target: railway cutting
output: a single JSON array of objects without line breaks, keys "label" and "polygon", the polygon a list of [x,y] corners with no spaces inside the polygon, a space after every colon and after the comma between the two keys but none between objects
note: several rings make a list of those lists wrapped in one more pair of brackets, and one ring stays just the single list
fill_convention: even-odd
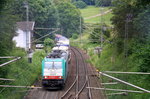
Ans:
[{"label": "railway cutting", "polygon": [[[57,89],[45,90],[44,88],[40,89],[33,89],[29,90],[27,95],[23,98],[26,99],[106,99],[106,97],[103,91],[99,90],[89,89],[86,87],[96,87],[101,88],[102,86],[100,82],[100,80],[97,75],[98,75],[95,68],[90,64],[84,61],[89,58],[88,55],[86,55],[84,51],[80,50],[79,49],[74,47],[70,47],[71,56],[71,60],[69,65],[68,66],[68,73],[64,88],[62,89]],[[40,80],[36,82],[36,86],[38,86],[42,87],[42,83],[41,85],[42,80]]]}]

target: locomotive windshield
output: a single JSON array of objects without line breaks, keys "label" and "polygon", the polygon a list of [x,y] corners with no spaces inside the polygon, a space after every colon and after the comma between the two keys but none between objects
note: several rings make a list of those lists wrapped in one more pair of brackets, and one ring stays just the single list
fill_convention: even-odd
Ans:
[{"label": "locomotive windshield", "polygon": [[62,67],[62,62],[45,62],[45,64],[44,68],[51,69],[61,69]]}]

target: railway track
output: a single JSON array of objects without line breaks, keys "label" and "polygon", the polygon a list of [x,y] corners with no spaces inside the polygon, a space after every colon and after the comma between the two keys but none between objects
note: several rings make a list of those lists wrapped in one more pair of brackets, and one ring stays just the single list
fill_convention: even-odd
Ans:
[{"label": "railway track", "polygon": [[63,90],[49,91],[41,89],[37,89],[31,90],[26,98],[23,99],[105,99],[104,95],[99,91],[101,90],[96,90],[85,88],[88,87],[101,87],[101,84],[100,86],[99,81],[97,75],[96,77],[95,70],[91,67],[92,66],[84,61],[88,58],[85,54],[83,54],[81,50],[77,49],[78,48],[71,47],[71,53],[72,51],[71,58],[72,56],[71,63],[70,65],[69,63],[69,69],[68,76],[66,82],[65,88]]},{"label": "railway track", "polygon": [[[84,90],[87,85],[88,79],[88,78],[86,65],[83,57],[81,53],[78,49],[72,47],[72,51],[75,57],[76,63],[76,78],[70,87],[61,97],[61,99],[79,99],[79,97],[83,97],[80,99],[91,99],[87,93],[88,93],[90,93],[85,91]],[[86,93],[85,95],[81,94],[83,93]],[[81,95],[83,96],[80,96]]]}]

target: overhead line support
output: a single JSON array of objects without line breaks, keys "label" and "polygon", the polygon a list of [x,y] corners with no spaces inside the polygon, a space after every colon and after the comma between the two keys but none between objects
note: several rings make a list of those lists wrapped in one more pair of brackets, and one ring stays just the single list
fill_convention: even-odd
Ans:
[{"label": "overhead line support", "polygon": [[150,93],[150,91],[145,89],[132,84],[119,79],[104,73],[100,72],[99,71],[100,74],[107,77],[122,83],[126,85],[128,85],[135,88],[143,91],[147,93]]},{"label": "overhead line support", "polygon": [[102,71],[105,73],[110,73],[114,74],[112,73],[117,74],[136,74],[149,75],[150,73],[146,72],[125,72],[113,71]]},{"label": "overhead line support", "polygon": [[18,57],[14,59],[9,61],[2,64],[0,64],[0,67],[4,66],[8,64],[18,60],[22,58],[20,57]]}]

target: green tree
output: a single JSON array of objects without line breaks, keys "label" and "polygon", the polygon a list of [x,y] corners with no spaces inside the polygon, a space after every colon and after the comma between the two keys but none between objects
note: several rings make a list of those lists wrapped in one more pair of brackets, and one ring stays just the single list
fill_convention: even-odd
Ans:
[{"label": "green tree", "polygon": [[82,9],[88,6],[87,5],[85,2],[81,1],[77,1],[77,2],[72,3],[78,8]]},{"label": "green tree", "polygon": [[[70,3],[66,2],[61,2],[57,7],[58,11],[61,16],[59,16],[60,20],[59,19],[60,23],[60,27],[62,31],[62,34],[67,37],[72,37],[70,36],[74,33],[79,33],[80,19],[81,14],[79,10],[74,6]],[[81,19],[82,24],[83,23],[83,19]]]},{"label": "green tree", "polygon": [[[132,1],[134,0],[116,0],[114,3],[113,13],[114,15],[111,20],[112,20],[112,24],[114,24],[114,27],[117,32],[114,32],[117,34],[115,35],[121,38],[125,38],[125,24],[127,24],[127,20],[130,18],[130,20],[132,21],[128,22],[128,32],[129,38],[130,38],[134,37],[137,33],[137,31],[135,31],[133,24],[133,18],[135,18],[139,12],[140,10],[136,8],[133,2]],[[130,14],[133,16],[131,17],[128,18],[128,14]]]},{"label": "green tree", "polygon": [[54,41],[52,39],[48,38],[47,37],[44,41],[44,46],[47,47],[51,47],[51,49],[54,45]]},{"label": "green tree", "polygon": [[[52,0],[28,0],[29,10],[29,21],[35,21],[35,27],[46,28],[55,28],[57,27],[58,29],[58,19],[59,15],[58,15],[55,3],[54,4]],[[18,15],[21,19],[22,21],[26,21],[26,11],[25,4],[24,0],[19,0],[18,2],[18,0],[13,3],[14,7],[13,8],[13,13]],[[47,34],[47,33],[52,31],[49,30],[40,30],[36,31],[38,34],[43,35]]]},{"label": "green tree", "polygon": [[142,12],[138,14],[137,18],[134,19],[134,24],[135,28],[138,32],[139,33],[139,37],[142,39],[150,40],[150,27],[149,29],[150,25],[150,13],[149,15],[150,11],[150,5],[148,6],[147,7],[147,8],[142,11]]},{"label": "green tree", "polygon": [[[31,21],[35,21],[35,27],[55,28],[61,28],[61,30],[56,33],[61,33],[62,30],[62,34],[64,34],[64,32],[66,36],[70,37],[71,33],[73,33],[75,31],[79,24],[79,18],[78,16],[80,16],[79,10],[76,9],[72,4],[65,0],[61,1],[57,0],[30,0],[28,1],[29,9],[29,20]],[[14,9],[13,7],[14,14],[18,14],[21,18],[22,20],[26,20],[26,14],[25,12],[26,10],[23,4],[24,4],[24,0],[20,0],[15,2],[14,3]],[[41,35],[44,35],[52,31],[50,30],[38,30],[37,33]],[[71,25],[72,23],[73,25],[73,26]],[[78,17],[78,19],[76,18]]]},{"label": "green tree", "polygon": [[112,4],[112,0],[95,0],[95,5],[98,6],[111,6]]},{"label": "green tree", "polygon": [[51,51],[51,49],[54,45],[54,41],[52,39],[48,38],[47,37],[44,41],[44,48],[46,52],[47,53]]},{"label": "green tree", "polygon": [[78,34],[75,34],[75,32],[72,36],[73,39],[77,39],[78,38]]},{"label": "green tree", "polygon": [[12,39],[14,36],[15,34],[16,36],[15,32],[15,28],[16,30],[15,24],[18,19],[18,18],[17,16],[12,14],[12,9],[11,2],[8,3],[7,1],[6,5],[8,6],[4,6],[2,10],[0,12],[0,18],[1,16],[0,21],[0,30],[1,28],[0,35],[1,35],[0,38],[0,45],[1,47],[0,52],[0,56],[4,56],[8,54],[11,50],[13,48],[13,44]]}]

